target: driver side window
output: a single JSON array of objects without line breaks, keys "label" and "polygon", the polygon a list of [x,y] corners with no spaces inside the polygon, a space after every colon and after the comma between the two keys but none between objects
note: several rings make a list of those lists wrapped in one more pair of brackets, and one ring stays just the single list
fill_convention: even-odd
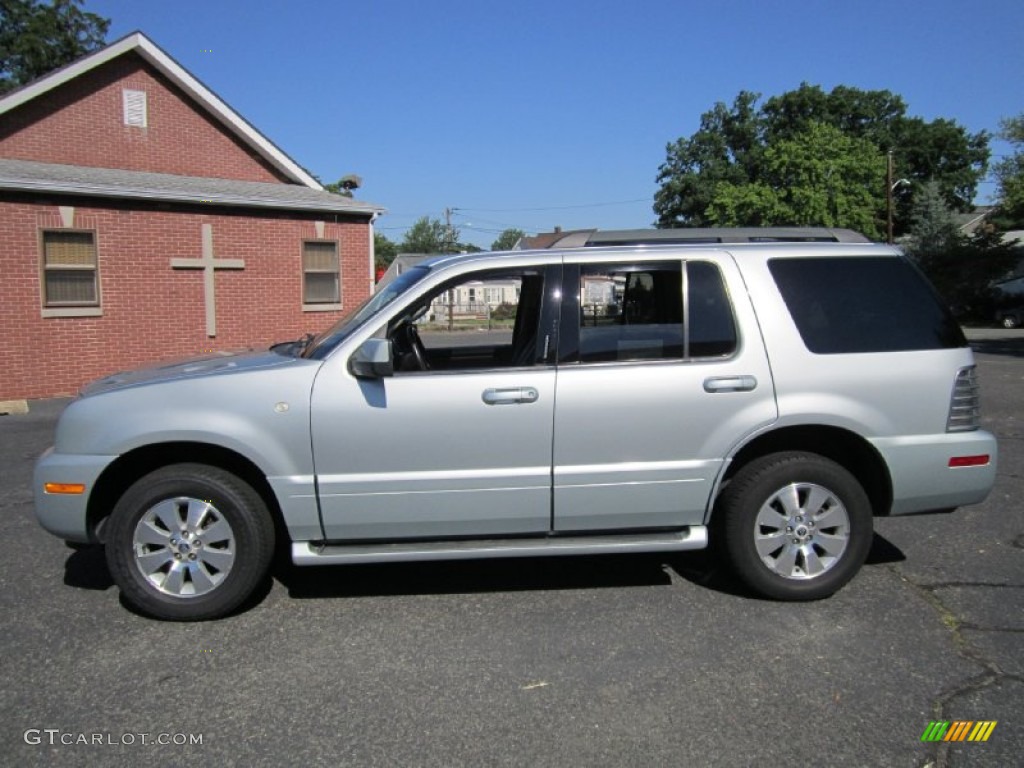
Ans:
[{"label": "driver side window", "polygon": [[542,271],[534,270],[479,273],[465,276],[445,286],[417,304],[411,313],[396,318],[388,332],[394,347],[396,374],[429,371],[453,371],[530,366],[537,362],[538,348],[537,340],[543,299],[544,281]]}]

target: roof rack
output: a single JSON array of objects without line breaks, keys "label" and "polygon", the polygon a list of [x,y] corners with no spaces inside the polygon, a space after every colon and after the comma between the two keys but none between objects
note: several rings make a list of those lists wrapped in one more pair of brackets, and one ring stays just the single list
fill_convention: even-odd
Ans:
[{"label": "roof rack", "polygon": [[698,228],[607,230],[588,229],[543,233],[534,237],[523,237],[517,247],[521,249],[538,249],[655,244],[707,244],[730,243],[809,242],[860,243],[871,242],[866,236],[848,229],[816,227],[748,227],[744,228]]},{"label": "roof rack", "polygon": [[595,246],[659,244],[810,242],[871,243],[864,235],[848,229],[813,227],[752,227],[748,228],[708,228],[650,229],[593,231],[583,245],[590,247]]}]

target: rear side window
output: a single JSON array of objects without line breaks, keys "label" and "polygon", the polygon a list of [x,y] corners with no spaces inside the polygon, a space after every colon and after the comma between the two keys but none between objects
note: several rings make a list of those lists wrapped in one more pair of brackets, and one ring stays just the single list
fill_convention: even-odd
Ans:
[{"label": "rear side window", "polygon": [[736,350],[737,336],[732,310],[720,271],[713,263],[693,261],[620,266],[590,265],[581,268],[578,313],[579,323],[576,340],[563,339],[567,352],[562,362],[602,362],[727,357]]},{"label": "rear side window", "polygon": [[863,353],[939,349],[967,346],[960,327],[922,274],[908,260],[893,257],[837,258],[770,259],[769,268],[807,348],[817,354]]}]

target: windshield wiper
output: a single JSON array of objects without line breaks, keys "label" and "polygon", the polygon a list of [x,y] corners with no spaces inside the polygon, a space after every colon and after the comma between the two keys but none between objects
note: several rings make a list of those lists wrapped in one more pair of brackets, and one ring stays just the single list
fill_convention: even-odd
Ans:
[{"label": "windshield wiper", "polygon": [[269,347],[270,351],[278,352],[280,354],[291,354],[295,356],[300,356],[309,346],[316,337],[314,333],[307,333],[298,339],[275,343]]}]

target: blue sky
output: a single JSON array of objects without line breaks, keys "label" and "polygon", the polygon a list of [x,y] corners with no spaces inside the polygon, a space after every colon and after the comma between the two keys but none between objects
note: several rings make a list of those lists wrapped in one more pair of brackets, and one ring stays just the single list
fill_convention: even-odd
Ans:
[{"label": "blue sky", "polygon": [[[465,240],[487,247],[504,227],[515,226],[531,232],[584,227],[623,228],[651,226],[656,174],[668,142],[695,132],[701,114],[718,101],[730,102],[741,89],[773,96],[808,82],[829,89],[840,84],[866,89],[888,89],[903,96],[913,116],[953,118],[971,131],[997,131],[999,119],[1024,112],[1024,1],[1008,0],[904,2],[900,0],[762,0],[590,2],[453,0],[319,0],[173,0],[86,0],[84,8],[111,19],[110,41],[139,28],[301,164],[326,182],[354,172],[365,179],[358,196],[389,209],[378,228],[396,242],[419,216],[441,217],[446,206],[458,209],[453,218]],[[983,184],[977,202],[986,202],[994,187]]]}]

